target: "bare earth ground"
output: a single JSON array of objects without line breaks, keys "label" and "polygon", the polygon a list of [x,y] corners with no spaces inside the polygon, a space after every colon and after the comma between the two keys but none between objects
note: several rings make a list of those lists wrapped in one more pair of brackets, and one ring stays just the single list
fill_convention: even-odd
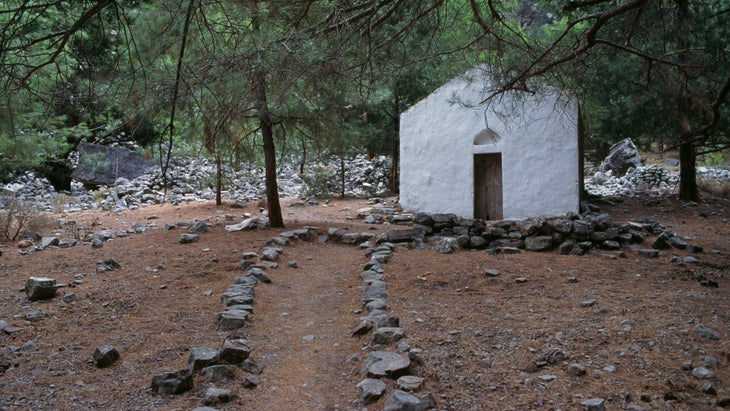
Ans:
[{"label": "bare earth ground", "polygon": [[[462,251],[447,255],[398,247],[392,260],[385,266],[391,312],[398,317],[423,364],[414,366],[413,373],[426,377],[426,391],[432,392],[441,410],[575,410],[585,398],[604,397],[607,410],[621,410],[634,403],[648,410],[716,410],[730,402],[730,229],[728,200],[714,200],[688,206],[666,199],[648,202],[633,200],[603,207],[618,223],[642,216],[659,222],[691,243],[705,247],[699,264],[681,264],[686,251],[664,250],[657,259],[646,259],[627,249],[626,258],[610,259],[603,256],[560,256],[556,252],[490,256],[483,252]],[[112,240],[97,250],[88,245],[20,255],[15,244],[6,243],[0,262],[0,319],[23,329],[10,334],[0,333],[0,350],[15,366],[0,375],[0,410],[152,409],[188,410],[201,405],[209,384],[196,375],[194,390],[174,397],[147,393],[153,374],[186,367],[191,346],[218,348],[228,333],[217,329],[216,316],[223,307],[219,295],[231,284],[243,251],[256,251],[281,230],[225,232],[223,226],[240,221],[242,212],[259,212],[254,204],[243,210],[206,203],[193,203],[182,206],[152,206],[125,213],[87,212],[61,216],[81,229],[128,229],[135,223],[157,223],[145,233]],[[355,384],[364,377],[358,372],[371,344],[369,336],[351,337],[362,308],[359,274],[367,256],[355,246],[298,242],[286,247],[279,268],[269,270],[273,283],[256,285],[253,319],[243,328],[254,345],[252,358],[265,366],[258,388],[243,389],[244,370],[234,380],[217,386],[233,390],[235,400],[215,407],[222,410],[363,410]],[[380,233],[395,226],[368,226],[354,218],[356,209],[368,205],[365,200],[332,200],[326,205],[284,208],[287,229],[310,225]],[[49,276],[70,284],[79,272],[85,276],[77,287],[60,289],[55,299],[31,303],[20,290],[29,276]],[[164,224],[201,219],[214,225],[196,244],[179,244],[180,229],[162,231]],[[720,360],[711,383],[716,394],[699,392],[702,383],[681,366],[689,361],[697,368],[707,354]],[[122,359],[109,368],[96,368],[90,359],[95,348],[106,343],[117,347]],[[571,357],[538,369],[537,357],[557,347]],[[95,262],[112,257],[122,266],[117,272],[95,273]],[[720,332],[720,340],[700,338],[693,329],[700,322]],[[583,377],[569,374],[568,365],[578,362],[588,371]],[[704,287],[695,279],[702,276],[719,284],[719,288]],[[497,278],[483,275],[488,268],[501,270]],[[38,321],[26,320],[35,309],[42,312]],[[76,300],[64,303],[62,295],[73,291]],[[366,409],[381,409],[384,399]],[[287,266],[289,260],[297,260],[298,269]],[[580,305],[594,299],[595,306]],[[226,222],[225,214],[237,216]]]}]

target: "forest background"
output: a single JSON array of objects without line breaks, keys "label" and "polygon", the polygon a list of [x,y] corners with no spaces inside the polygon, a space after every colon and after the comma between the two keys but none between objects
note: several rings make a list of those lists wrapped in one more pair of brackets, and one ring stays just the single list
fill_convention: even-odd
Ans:
[{"label": "forest background", "polygon": [[0,176],[6,180],[22,170],[38,170],[61,189],[70,182],[66,156],[81,142],[126,145],[158,160],[164,176],[171,156],[209,156],[221,165],[262,164],[266,170],[267,201],[272,227],[283,226],[276,182],[277,161],[295,161],[303,174],[314,160],[366,151],[392,155],[395,192],[397,188],[399,114],[443,83],[479,63],[489,66],[494,80],[485,103],[503,93],[529,93],[544,85],[557,86],[579,99],[581,110],[581,138],[585,148],[599,149],[628,136],[644,148],[677,149],[680,156],[680,199],[699,201],[695,171],[698,157],[722,160],[728,147],[728,93],[730,89],[730,1],[726,0],[297,0],[96,0],[6,0],[0,6]]}]

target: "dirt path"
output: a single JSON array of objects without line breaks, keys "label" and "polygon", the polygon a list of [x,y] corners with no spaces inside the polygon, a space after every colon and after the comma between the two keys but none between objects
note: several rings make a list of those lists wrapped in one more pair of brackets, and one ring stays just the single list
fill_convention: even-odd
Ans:
[{"label": "dirt path", "polygon": [[348,358],[360,352],[361,342],[349,336],[357,317],[353,310],[360,307],[359,264],[364,258],[363,252],[353,247],[337,247],[336,252],[323,254],[320,245],[300,243],[286,248],[283,258],[286,262],[296,254],[299,268],[282,267],[271,272],[273,283],[257,285],[255,300],[255,311],[252,323],[246,328],[254,345],[253,358],[266,366],[260,377],[263,384],[240,402],[254,409],[280,410],[309,409],[327,410],[350,409],[346,405],[356,398],[357,364]]}]

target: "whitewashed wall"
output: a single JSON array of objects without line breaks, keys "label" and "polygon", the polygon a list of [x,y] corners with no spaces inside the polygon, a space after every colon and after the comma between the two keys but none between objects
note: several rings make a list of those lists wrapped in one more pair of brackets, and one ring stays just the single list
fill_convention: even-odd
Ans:
[{"label": "whitewashed wall", "polygon": [[[537,97],[523,93],[501,96],[486,106],[477,104],[487,96],[488,82],[482,69],[474,69],[463,76],[449,82],[401,115],[400,133],[400,203],[405,210],[432,213],[454,213],[463,217],[474,217],[474,170],[473,157],[475,153],[502,153],[503,214],[505,219],[516,219],[545,215],[555,216],[578,210],[578,161],[577,110],[574,102],[558,102],[556,94],[550,95],[543,92]],[[487,127],[502,137],[497,143],[475,145],[475,136]]]}]

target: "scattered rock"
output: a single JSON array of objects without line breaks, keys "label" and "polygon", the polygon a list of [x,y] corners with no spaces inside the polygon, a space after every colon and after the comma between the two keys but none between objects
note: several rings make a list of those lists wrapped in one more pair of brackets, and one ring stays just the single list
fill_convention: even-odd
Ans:
[{"label": "scattered rock", "polygon": [[117,270],[121,268],[121,265],[114,260],[113,258],[109,258],[102,261],[96,261],[96,272],[98,273],[109,272]]},{"label": "scattered rock", "polygon": [[586,400],[581,402],[581,407],[583,411],[605,411],[605,400],[601,398],[594,398]]},{"label": "scattered rock", "polygon": [[383,406],[382,411],[421,411],[435,407],[435,402],[430,393],[423,393],[413,394],[400,390],[394,390],[388,398]]},{"label": "scattered rock", "polygon": [[174,395],[181,394],[190,390],[193,388],[193,379],[192,372],[186,369],[184,370],[165,372],[158,374],[153,377],[150,390],[158,394],[172,394]]},{"label": "scattered rock", "polygon": [[705,338],[713,340],[718,340],[722,337],[719,332],[703,324],[697,324],[694,328],[695,333],[699,336]]},{"label": "scattered rock", "polygon": [[206,367],[213,365],[218,361],[218,350],[213,349],[205,347],[193,347],[190,351],[190,355],[188,361],[188,368],[194,372],[199,371]]},{"label": "scattered rock", "polygon": [[382,351],[373,351],[369,356],[365,362],[363,369],[369,375],[375,377],[390,377],[402,374],[407,371],[411,363],[409,357],[390,352]]},{"label": "scattered rock", "polygon": [[373,333],[372,339],[374,344],[389,344],[397,341],[405,337],[405,329],[398,327],[382,327],[376,329]]},{"label": "scattered rock", "polygon": [[244,360],[248,358],[252,350],[250,341],[235,335],[232,337],[230,336],[224,340],[224,342],[219,354],[220,361],[223,363],[235,365],[242,364]]},{"label": "scattered rock", "polygon": [[485,269],[484,274],[488,277],[495,277],[500,275],[500,270],[496,269]]},{"label": "scattered rock", "polygon": [[359,383],[355,386],[361,390],[360,401],[366,404],[374,402],[380,399],[386,390],[387,386],[384,382],[378,379],[371,378],[367,378],[359,382]]},{"label": "scattered rock", "polygon": [[256,388],[259,384],[260,386],[260,380],[258,377],[254,376],[248,376],[243,382],[242,384],[244,388],[251,389]]},{"label": "scattered rock", "polygon": [[54,279],[46,277],[31,277],[26,281],[25,288],[26,294],[31,301],[43,300],[55,297],[57,288],[57,281]]},{"label": "scattered rock", "polygon": [[213,405],[230,402],[232,398],[231,390],[227,389],[208,388],[205,394],[204,401],[204,405]]},{"label": "scattered rock", "polygon": [[417,391],[422,387],[425,380],[424,378],[410,375],[404,376],[398,378],[396,382],[397,387],[402,390],[407,391]]},{"label": "scattered rock", "polygon": [[242,367],[244,371],[249,373],[251,374],[255,374],[257,375],[262,373],[264,367],[260,364],[253,360],[249,358],[247,358],[243,363]]},{"label": "scattered rock", "polygon": [[715,373],[710,370],[704,367],[697,367],[692,370],[692,376],[699,379],[714,379],[715,377]]},{"label": "scattered rock", "polygon": [[120,357],[119,353],[113,346],[109,345],[104,345],[97,347],[93,353],[92,357],[95,362],[95,365],[100,368],[104,368],[109,366],[116,362]]},{"label": "scattered rock", "polygon": [[236,367],[232,365],[211,365],[201,369],[200,374],[204,377],[205,381],[215,383],[227,380],[233,381],[236,377]]},{"label": "scattered rock", "polygon": [[179,242],[182,244],[187,244],[197,242],[199,241],[199,234],[184,233],[180,235]]},{"label": "scattered rock", "polygon": [[585,375],[587,371],[586,370],[582,365],[576,363],[569,365],[567,372],[571,375],[577,376],[581,376]]},{"label": "scattered rock", "polygon": [[[188,234],[199,234],[206,233],[208,229],[208,224],[203,221],[196,221],[188,230]],[[181,244],[182,242],[182,236],[181,238]]]}]

